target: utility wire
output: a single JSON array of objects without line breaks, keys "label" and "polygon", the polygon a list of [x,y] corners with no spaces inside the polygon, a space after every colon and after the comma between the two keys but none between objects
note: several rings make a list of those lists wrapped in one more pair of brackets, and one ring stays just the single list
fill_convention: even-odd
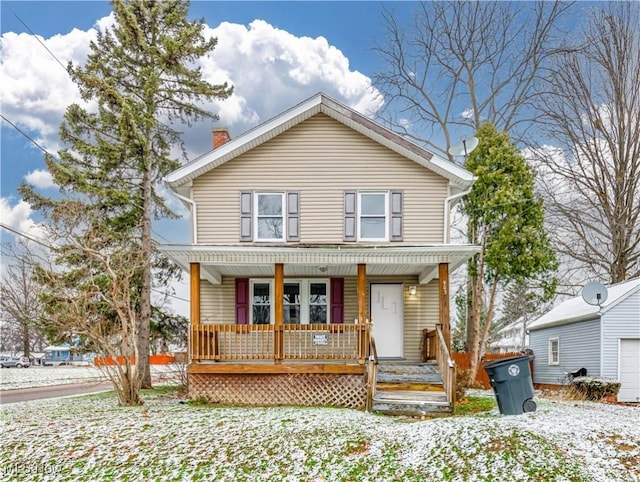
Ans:
[{"label": "utility wire", "polygon": [[51,155],[49,152],[36,141],[23,131],[15,124],[8,119],[8,118],[1,114],[0,115],[0,116],[3,120],[9,124],[21,134],[46,154]]},{"label": "utility wire", "polygon": [[67,72],[67,68],[62,63],[48,48],[40,39],[26,24],[14,11],[14,16],[18,19],[31,35],[36,38],[36,39],[45,49],[61,66]]}]

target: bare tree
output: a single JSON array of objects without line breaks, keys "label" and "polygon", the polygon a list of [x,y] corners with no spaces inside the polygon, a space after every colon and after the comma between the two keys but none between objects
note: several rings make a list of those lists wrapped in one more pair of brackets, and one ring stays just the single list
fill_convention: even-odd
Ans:
[{"label": "bare tree", "polygon": [[604,278],[613,283],[640,276],[640,26],[639,5],[632,2],[613,2],[604,10],[594,10],[585,29],[583,48],[559,56],[547,82],[548,89],[542,109],[544,114],[543,132],[558,149],[540,147],[533,152],[541,162],[549,222],[555,227],[553,240],[558,251],[586,269],[588,277]]},{"label": "bare tree", "polygon": [[[2,245],[2,257],[8,261],[0,283],[0,307],[5,322],[12,322],[15,329],[7,331],[19,334],[19,345],[25,356],[29,357],[35,341],[43,338],[37,334],[38,321],[41,316],[42,309],[39,298],[42,288],[33,278],[33,268],[38,259],[26,243],[7,243]],[[12,351],[16,348],[15,339],[12,344]],[[5,332],[6,326],[3,330],[3,336]]]},{"label": "bare tree", "polygon": [[139,331],[139,267],[143,257],[134,240],[125,235],[116,239],[106,227],[101,209],[76,200],[65,199],[51,218],[53,222],[48,227],[50,239],[56,239],[56,244],[52,249],[54,259],[50,265],[39,264],[34,271],[35,280],[44,287],[41,298],[43,302],[46,326],[53,332],[82,340],[85,346],[104,358],[106,362],[99,365],[113,385],[121,405],[141,405],[140,391],[142,382],[136,360],[141,356],[136,342]]},{"label": "bare tree", "polygon": [[391,109],[384,111],[393,129],[453,159],[448,153],[449,146],[458,141],[452,137],[459,133],[473,134],[482,122],[488,121],[517,141],[530,124],[534,113],[532,106],[540,94],[535,87],[543,72],[544,67],[557,52],[560,41],[557,26],[572,7],[572,2],[539,2],[535,4],[512,2],[421,2],[411,25],[403,25],[388,11],[384,17],[387,36],[375,49],[386,62],[386,69],[374,77],[375,84],[385,97],[388,106],[400,114],[392,116]]}]

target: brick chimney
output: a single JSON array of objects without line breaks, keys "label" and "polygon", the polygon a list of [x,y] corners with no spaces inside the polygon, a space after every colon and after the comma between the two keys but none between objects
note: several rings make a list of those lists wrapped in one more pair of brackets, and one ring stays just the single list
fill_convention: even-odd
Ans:
[{"label": "brick chimney", "polygon": [[230,140],[230,137],[228,132],[228,128],[224,127],[215,127],[212,129],[213,135],[213,150],[221,146]]}]

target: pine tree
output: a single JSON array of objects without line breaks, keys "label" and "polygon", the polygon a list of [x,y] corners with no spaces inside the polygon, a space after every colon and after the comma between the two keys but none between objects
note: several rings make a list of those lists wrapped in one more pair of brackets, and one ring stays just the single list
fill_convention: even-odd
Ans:
[{"label": "pine tree", "polygon": [[[67,274],[79,270],[89,278],[105,268],[105,260],[120,259],[123,264],[111,265],[114,279],[119,279],[118,270],[125,270],[135,323],[136,372],[141,388],[151,387],[151,380],[148,362],[151,312],[152,264],[155,256],[152,237],[152,219],[173,215],[156,188],[162,178],[181,164],[171,156],[172,147],[184,150],[178,129],[202,119],[217,117],[202,107],[212,100],[228,98],[233,90],[227,84],[213,85],[203,79],[201,71],[193,66],[195,61],[215,50],[217,39],[203,37],[203,20],[191,21],[187,19],[189,3],[177,0],[149,1],[114,0],[112,4],[115,23],[112,28],[100,32],[90,46],[91,52],[85,65],[68,67],[68,71],[87,104],[97,104],[97,111],[75,104],[67,108],[60,130],[61,140],[69,147],[59,152],[59,160],[48,156],[46,162],[55,182],[61,189],[63,199],[46,198],[27,185],[20,186],[23,197],[45,213],[61,235],[61,223],[81,223],[67,225],[67,234],[73,233],[72,249],[60,253],[59,262],[67,268]],[[113,290],[113,283],[98,284],[96,289]],[[135,269],[130,273],[128,263],[135,263]]]},{"label": "pine tree", "polygon": [[471,353],[471,369],[475,378],[479,360],[483,353],[494,318],[496,298],[499,288],[535,279],[546,296],[551,296],[555,289],[554,273],[557,268],[557,260],[543,225],[544,213],[542,201],[536,197],[534,191],[535,173],[518,151],[506,133],[497,131],[491,123],[483,123],[478,130],[479,145],[467,158],[464,166],[478,178],[471,191],[463,200],[463,210],[468,222],[468,242],[481,246],[481,251],[470,261],[468,266],[469,288],[467,319],[468,332],[467,348]]}]

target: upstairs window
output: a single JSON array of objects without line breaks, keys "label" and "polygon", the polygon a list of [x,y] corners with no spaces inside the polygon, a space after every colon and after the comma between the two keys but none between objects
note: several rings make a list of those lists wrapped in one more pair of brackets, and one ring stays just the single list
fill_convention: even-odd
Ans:
[{"label": "upstairs window", "polygon": [[359,209],[358,238],[361,240],[379,240],[386,241],[388,238],[387,234],[388,230],[388,197],[386,192],[378,193],[359,192]]},{"label": "upstairs window", "polygon": [[255,202],[257,207],[256,214],[256,225],[257,241],[284,241],[285,238],[284,233],[285,228],[284,217],[284,193],[256,193],[256,198]]},{"label": "upstairs window", "polygon": [[277,192],[268,192],[240,191],[240,241],[251,242],[295,242],[300,241],[300,214],[299,209],[300,197],[297,191]]},{"label": "upstairs window", "polygon": [[403,192],[398,190],[373,192],[361,191],[344,191],[344,208],[343,241],[348,242],[364,241],[368,242],[403,241]]}]

